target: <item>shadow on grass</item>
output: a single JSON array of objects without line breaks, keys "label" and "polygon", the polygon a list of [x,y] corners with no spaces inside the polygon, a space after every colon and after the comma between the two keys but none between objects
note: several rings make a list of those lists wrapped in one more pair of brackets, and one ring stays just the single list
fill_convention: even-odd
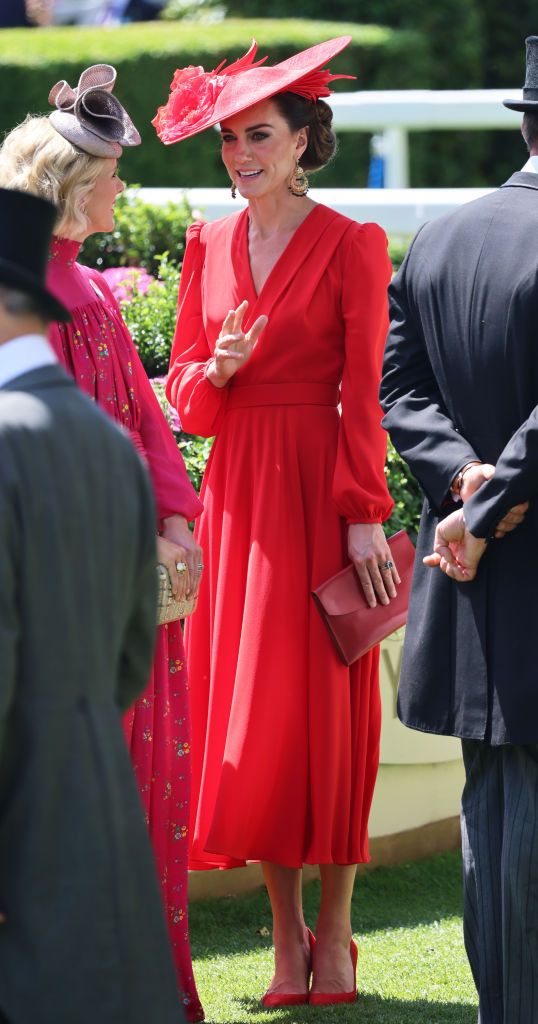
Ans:
[{"label": "shadow on grass", "polygon": [[[424,860],[390,868],[379,868],[358,877],[353,898],[352,914],[353,930],[360,935],[389,928],[412,927],[458,916],[462,913],[461,861],[459,854],[447,853]],[[201,959],[271,948],[271,915],[269,902],[264,889],[252,894],[193,903],[190,909],[190,930],[193,956]],[[315,926],[319,901],[320,882],[312,882],[304,887],[305,918],[311,927]],[[269,936],[264,936],[263,929],[268,929]]]},{"label": "shadow on grass", "polygon": [[411,862],[397,867],[377,869],[358,876],[353,898],[352,911],[353,927],[360,933],[395,927],[412,927],[431,923],[442,919],[461,916],[463,911],[461,857],[459,853],[446,853],[420,861]]},{"label": "shadow on grass", "polygon": [[[307,1006],[283,1008],[267,1015],[267,1024],[322,1024],[332,1021],[342,1024],[476,1024],[478,1011],[476,1006],[469,1003],[450,1003],[420,1000],[410,1001],[395,999],[386,999],[372,995],[360,995],[357,1003],[313,1009]],[[239,1000],[247,1013],[256,1013],[260,1009],[258,1000],[244,998]],[[226,1024],[236,1024],[232,1020]]]}]

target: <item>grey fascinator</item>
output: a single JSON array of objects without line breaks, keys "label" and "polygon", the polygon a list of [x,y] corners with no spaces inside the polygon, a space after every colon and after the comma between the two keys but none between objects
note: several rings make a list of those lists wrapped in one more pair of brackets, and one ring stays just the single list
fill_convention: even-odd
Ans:
[{"label": "grey fascinator", "polygon": [[139,133],[122,105],[112,94],[117,75],[115,68],[107,64],[99,64],[90,67],[81,74],[78,85],[74,90],[64,79],[55,84],[49,95],[49,103],[57,108],[49,117],[50,123],[67,140],[88,154],[99,157],[121,157],[122,148],[139,145],[141,141]]}]

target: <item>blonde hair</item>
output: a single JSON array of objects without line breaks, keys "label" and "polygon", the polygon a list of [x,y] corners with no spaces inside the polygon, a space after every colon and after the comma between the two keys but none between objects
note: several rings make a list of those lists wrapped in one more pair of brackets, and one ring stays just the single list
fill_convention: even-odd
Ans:
[{"label": "blonde hair", "polygon": [[71,231],[79,232],[87,228],[88,221],[83,212],[84,199],[92,192],[98,177],[106,163],[105,159],[84,153],[65,139],[52,125],[47,117],[29,115],[26,120],[7,135],[0,149],[0,187],[31,193],[47,199],[56,205],[59,215],[54,229],[58,235],[64,235]]}]

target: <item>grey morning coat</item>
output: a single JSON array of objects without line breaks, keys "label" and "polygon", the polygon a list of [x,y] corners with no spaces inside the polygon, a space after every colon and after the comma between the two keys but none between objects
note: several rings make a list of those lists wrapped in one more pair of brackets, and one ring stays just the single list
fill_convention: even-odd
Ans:
[{"label": "grey morning coat", "polygon": [[0,926],[0,1017],[12,1024],[178,1024],[182,1019],[153,860],[121,725],[121,712],[131,704],[147,683],[155,631],[155,520],[150,488],[138,456],[116,426],[82,394],[58,366],[47,366],[20,376],[0,390],[0,906],[7,922]]},{"label": "grey morning coat", "polygon": [[[527,744],[538,743],[538,432],[536,425],[538,398],[538,174],[520,171],[498,190],[422,227],[391,287],[391,329],[387,344],[381,393],[385,428],[423,487],[426,498],[422,516],[400,684],[399,709],[403,722],[420,730],[502,743]],[[455,507],[449,497],[450,482],[465,463],[476,459],[498,465],[495,476],[467,506],[467,520],[478,536],[491,536],[496,523],[515,502],[530,498],[531,506],[524,523],[503,540],[490,542],[474,582],[461,585],[422,565],[422,556],[432,551],[436,522]]]}]

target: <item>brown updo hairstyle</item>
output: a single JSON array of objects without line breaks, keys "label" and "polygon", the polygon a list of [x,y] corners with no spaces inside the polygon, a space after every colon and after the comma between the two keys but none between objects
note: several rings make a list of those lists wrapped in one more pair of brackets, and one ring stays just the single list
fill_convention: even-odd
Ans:
[{"label": "brown updo hairstyle", "polygon": [[337,144],[336,137],[332,129],[332,111],[328,104],[322,100],[312,101],[291,92],[282,92],[271,97],[279,112],[283,116],[292,132],[298,131],[302,128],[308,128],[308,144],[300,160],[302,168],[306,171],[316,171],[325,166],[332,158],[336,152]]}]

